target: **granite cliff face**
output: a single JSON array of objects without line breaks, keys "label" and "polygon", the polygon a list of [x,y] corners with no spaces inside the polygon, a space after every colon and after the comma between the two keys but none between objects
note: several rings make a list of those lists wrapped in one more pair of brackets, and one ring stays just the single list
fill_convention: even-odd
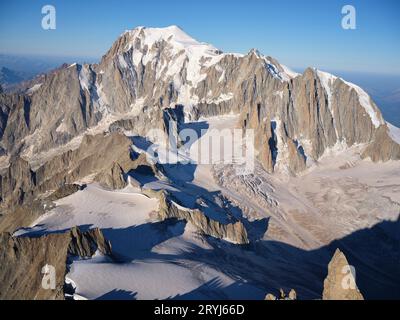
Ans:
[{"label": "granite cliff face", "polygon": [[170,195],[164,192],[161,192],[156,195],[160,200],[159,218],[162,220],[173,218],[186,220],[192,224],[203,234],[228,241],[232,243],[243,245],[249,243],[246,229],[241,221],[236,220],[226,223],[222,223],[206,216],[203,212],[198,209],[189,209],[181,206],[172,200]]},{"label": "granite cliff face", "polygon": [[356,274],[353,274],[354,270],[351,270],[348,262],[344,254],[338,249],[337,249],[328,266],[328,274],[324,281],[323,297],[321,298],[324,300],[364,300],[363,296],[357,287],[356,282]]},{"label": "granite cliff face", "polygon": [[[351,268],[344,254],[337,248],[328,266],[328,273],[324,281],[322,297],[323,300],[364,300],[363,296],[357,287],[356,280],[355,270]],[[295,290],[292,288],[286,296],[285,292],[280,288],[280,297],[276,297],[274,294],[268,293],[265,298],[265,300],[295,300],[298,298]]]},{"label": "granite cliff face", "polygon": [[[111,247],[108,241],[105,240],[99,229],[93,229],[86,232],[81,232],[78,228],[74,228],[69,231],[62,233],[51,234],[37,238],[27,237],[14,237],[8,233],[0,233],[0,241],[1,245],[0,258],[1,269],[0,272],[0,299],[12,299],[29,300],[33,299],[42,300],[52,299],[63,300],[64,296],[65,276],[67,272],[68,259],[75,257],[90,258],[97,252],[106,255],[111,255]],[[42,280],[45,275],[41,272],[46,265],[54,267],[55,273],[55,289],[47,288],[42,287]]]}]

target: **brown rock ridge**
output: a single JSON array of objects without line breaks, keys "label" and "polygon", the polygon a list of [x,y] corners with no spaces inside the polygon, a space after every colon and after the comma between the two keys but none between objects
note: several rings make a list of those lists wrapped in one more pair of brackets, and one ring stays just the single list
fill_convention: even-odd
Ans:
[{"label": "brown rock ridge", "polygon": [[[32,216],[37,216],[33,211],[37,208],[39,213],[44,209],[39,207],[45,203],[38,200],[42,195],[72,184],[88,176],[93,175],[93,179],[104,186],[111,188],[121,188],[125,186],[125,175],[134,165],[134,161],[131,157],[131,140],[122,134],[116,132],[109,134],[100,134],[92,136],[88,135],[84,136],[80,145],[77,149],[67,151],[52,158],[34,170],[29,163],[20,157],[17,157],[10,162],[10,166],[0,174],[0,194],[1,198],[0,207],[2,215],[0,219],[0,230],[10,229],[1,227],[8,214],[18,211],[21,216],[32,211]],[[38,205],[32,205],[36,201]],[[23,225],[15,225],[20,228]]]},{"label": "brown rock ridge", "polygon": [[1,143],[7,153],[13,155],[18,154],[21,148],[33,147],[33,152],[43,151],[66,143],[90,126],[94,126],[102,117],[100,111],[95,108],[95,103],[88,90],[82,90],[81,73],[82,66],[76,65],[69,67],[63,67],[47,75],[40,87],[31,96],[23,95],[12,95],[12,101],[4,94],[0,96],[0,108],[9,107],[8,117],[4,117],[5,128]]},{"label": "brown rock ridge", "polygon": [[160,220],[171,218],[183,219],[191,223],[201,232],[206,235],[225,240],[238,244],[248,244],[249,242],[246,229],[241,221],[235,221],[230,223],[224,224],[218,221],[211,219],[198,209],[190,209],[184,208],[175,203],[165,191],[157,192],[157,196],[160,200],[159,215]]},{"label": "brown rock ridge", "polygon": [[0,232],[8,232],[13,233],[17,229],[23,227],[27,227],[34,221],[47,211],[55,207],[55,203],[53,201],[63,198],[72,194],[79,190],[83,190],[84,186],[73,184],[68,184],[62,186],[55,191],[48,195],[41,197],[26,205],[18,206],[13,210],[10,213],[6,214],[0,218]]},{"label": "brown rock ridge", "polygon": [[[355,274],[352,273],[354,269],[349,264],[344,254],[337,248],[328,266],[328,274],[324,281],[324,285],[322,297],[323,300],[364,300],[363,296],[357,287],[356,282]],[[297,300],[297,294],[295,290],[291,289],[287,296],[281,288],[280,290],[280,297],[278,298],[274,295],[270,293],[266,295],[265,300]]]},{"label": "brown rock ridge", "polygon": [[375,162],[382,161],[387,161],[391,159],[400,159],[400,145],[390,139],[387,139],[387,131],[388,129],[386,125],[380,127],[377,131],[371,144],[369,144],[360,157],[365,158],[371,158],[371,160]]},{"label": "brown rock ridge", "polygon": [[328,274],[324,281],[324,286],[322,298],[324,300],[364,300],[363,296],[357,287],[356,282],[356,275],[352,273],[351,269],[349,268],[349,264],[344,254],[338,249],[335,252],[335,253],[328,266]]},{"label": "brown rock ridge", "polygon": [[[45,300],[49,299],[64,300],[64,290],[65,276],[67,272],[67,264],[68,258],[72,256],[88,258],[92,257],[97,250],[103,254],[107,255],[111,254],[111,247],[108,241],[104,239],[103,235],[99,229],[93,229],[86,232],[82,232],[76,227],[64,233],[51,234],[35,238],[25,237],[14,237],[7,233],[0,233],[0,299],[32,299]],[[54,290],[50,289],[43,289],[42,284],[43,275],[42,270],[46,265],[53,266],[55,270],[56,281]]]}]

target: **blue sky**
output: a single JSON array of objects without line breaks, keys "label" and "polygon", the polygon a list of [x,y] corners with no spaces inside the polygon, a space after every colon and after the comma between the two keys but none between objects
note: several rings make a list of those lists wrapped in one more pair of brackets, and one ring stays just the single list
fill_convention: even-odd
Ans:
[{"label": "blue sky", "polygon": [[[338,70],[393,74],[400,75],[400,1],[396,0],[344,0],[293,0],[281,1],[255,0],[251,1],[227,0],[200,1],[186,0],[152,1],[144,0],[118,1],[86,0],[74,1],[0,0],[0,53],[33,54],[60,56],[72,56],[101,57],[123,31],[139,25],[160,27],[176,24],[198,40],[211,43],[224,51],[246,53],[252,48],[257,48],[264,54],[273,56],[283,63],[295,68],[313,66],[326,70]],[[47,4],[54,5],[57,11],[57,30],[46,30],[41,29],[41,7]],[[347,4],[351,4],[356,8],[357,30],[345,30],[341,28],[341,8]]]}]

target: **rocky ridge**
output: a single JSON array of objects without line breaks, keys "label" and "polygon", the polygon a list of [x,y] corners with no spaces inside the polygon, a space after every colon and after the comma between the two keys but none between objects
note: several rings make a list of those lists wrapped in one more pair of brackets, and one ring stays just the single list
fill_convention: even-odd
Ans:
[{"label": "rocky ridge", "polygon": [[356,274],[353,274],[353,270],[350,269],[349,263],[346,258],[344,254],[338,249],[337,249],[328,266],[328,274],[324,281],[324,286],[322,298],[324,300],[364,300],[363,296],[357,287],[356,282]]},{"label": "rocky ridge", "polygon": [[234,243],[243,245],[249,243],[247,232],[242,222],[238,220],[233,221],[225,224],[210,218],[198,209],[192,209],[186,208],[176,203],[171,195],[164,191],[160,191],[157,196],[160,200],[159,219],[163,220],[171,218],[183,219],[191,223],[203,234],[225,240]]},{"label": "rocky ridge", "polygon": [[377,107],[366,93],[359,87],[327,73],[309,68],[302,74],[294,73],[271,57],[267,57],[254,50],[245,55],[223,53],[210,45],[198,42],[174,25],[166,28],[151,28],[139,27],[123,33],[101,60],[99,64],[87,65],[74,64],[53,72],[29,98],[1,96],[1,146],[8,155],[23,152],[26,157],[62,145],[91,128],[98,126],[102,123],[124,121],[118,125],[136,135],[145,135],[150,128],[160,128],[164,127],[163,110],[183,106],[185,120],[195,120],[202,116],[207,116],[234,113],[241,115],[240,128],[256,130],[256,144],[259,154],[259,159],[267,171],[300,172],[330,149],[345,148],[358,144],[366,144],[361,157],[370,157],[374,162],[400,158],[400,146],[389,136],[389,129]]},{"label": "rocky ridge", "polygon": [[[0,233],[0,241],[2,250],[0,252],[0,262],[2,267],[0,273],[0,299],[18,299],[22,300],[29,299],[45,300],[49,299],[64,300],[65,275],[67,274],[68,261],[75,257],[90,258],[97,252],[106,255],[111,255],[111,247],[108,241],[105,240],[99,229],[93,229],[86,232],[81,232],[79,228],[74,228],[63,233],[58,233],[50,234],[36,238],[34,237],[14,237],[8,233]],[[55,273],[55,289],[47,289],[42,287],[43,269],[47,266],[54,267]]]}]

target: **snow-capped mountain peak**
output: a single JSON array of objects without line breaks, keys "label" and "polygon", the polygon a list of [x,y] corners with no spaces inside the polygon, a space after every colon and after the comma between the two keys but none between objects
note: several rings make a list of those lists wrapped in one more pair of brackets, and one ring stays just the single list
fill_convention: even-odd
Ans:
[{"label": "snow-capped mountain peak", "polygon": [[220,55],[222,52],[213,46],[209,44],[197,41],[177,26],[173,25],[165,28],[153,28],[139,27],[127,32],[124,35],[128,34],[129,40],[124,49],[126,51],[130,50],[133,46],[137,50],[141,50],[145,49],[150,50],[155,45],[160,45],[161,42],[166,42],[171,55],[175,55],[179,53],[183,50],[188,54],[190,59],[194,55],[198,56],[213,57]]},{"label": "snow-capped mountain peak", "polygon": [[[131,51],[133,65],[138,66],[141,62],[144,66],[149,62],[161,61],[163,55],[166,59],[159,65],[157,74],[160,75],[165,68],[170,76],[179,73],[186,64],[187,71],[187,81],[190,81],[193,87],[196,87],[197,83],[203,79],[201,72],[201,67],[208,67],[218,62],[223,56],[221,51],[209,44],[197,41],[175,25],[162,28],[156,28],[138,27],[130,31],[125,32],[121,37],[125,37],[124,46],[122,50],[117,50],[123,55]],[[122,67],[126,67],[128,63],[125,58],[119,58]]]},{"label": "snow-capped mountain peak", "polygon": [[212,46],[198,41],[193,38],[183,31],[182,29],[175,25],[174,25],[163,28],[156,28],[138,27],[132,30],[127,32],[131,37],[132,42],[138,38],[142,40],[144,45],[151,47],[156,43],[162,41],[166,41],[177,46],[181,48],[189,48],[192,46],[205,46],[212,51],[218,49]]},{"label": "snow-capped mountain peak", "polygon": [[[38,117],[37,127],[43,126],[42,130],[54,131],[54,135],[63,143],[67,133],[73,137],[92,127],[100,125],[100,119],[106,126],[118,119],[134,119],[124,128],[131,128],[139,135],[146,135],[150,127],[163,127],[163,113],[179,107],[185,121],[194,121],[204,117],[227,114],[240,114],[239,127],[256,130],[260,154],[260,160],[267,171],[272,172],[278,168],[288,168],[293,172],[302,172],[309,164],[323,156],[324,152],[338,145],[348,147],[358,144],[370,145],[362,157],[371,157],[375,161],[397,159],[400,153],[396,141],[390,138],[387,127],[378,109],[365,91],[330,74],[310,68],[300,75],[294,72],[271,57],[254,50],[245,55],[223,53],[211,45],[197,41],[176,26],[154,28],[138,27],[121,35],[98,65],[73,65],[57,74],[61,79],[54,82],[45,82],[33,96],[36,110],[53,110],[53,104],[44,105],[38,101],[58,101],[54,83],[62,89],[65,82],[76,83],[76,91],[69,91],[61,105],[64,109],[57,118],[42,119]],[[89,110],[82,118],[77,118],[80,113],[66,107],[75,103],[77,110]],[[58,144],[58,140],[49,138],[49,143]],[[81,106],[82,100],[89,105]],[[276,149],[280,155],[275,159]],[[48,91],[55,95],[49,97]],[[43,149],[46,144],[37,147]],[[282,125],[276,125],[280,120]]]},{"label": "snow-capped mountain peak", "polygon": [[[122,54],[132,51],[132,61],[135,66],[142,62],[145,65],[149,62],[159,59],[161,55],[167,55],[169,61],[174,61],[168,69],[168,74],[172,75],[180,72],[186,60],[187,62],[187,80],[191,82],[193,87],[196,87],[199,82],[204,79],[201,69],[210,67],[217,64],[226,55],[243,58],[243,54],[229,53],[224,54],[221,50],[210,44],[198,41],[189,35],[176,25],[172,25],[164,28],[150,28],[141,26],[127,31],[121,35],[123,46],[118,52]],[[257,59],[264,62],[268,71],[276,78],[282,81],[288,81],[299,75],[286,66],[282,65],[272,58],[262,54],[256,49],[251,49],[247,55],[255,55]],[[126,63],[119,58],[122,66],[125,67]],[[157,73],[160,74],[161,70]]]}]

